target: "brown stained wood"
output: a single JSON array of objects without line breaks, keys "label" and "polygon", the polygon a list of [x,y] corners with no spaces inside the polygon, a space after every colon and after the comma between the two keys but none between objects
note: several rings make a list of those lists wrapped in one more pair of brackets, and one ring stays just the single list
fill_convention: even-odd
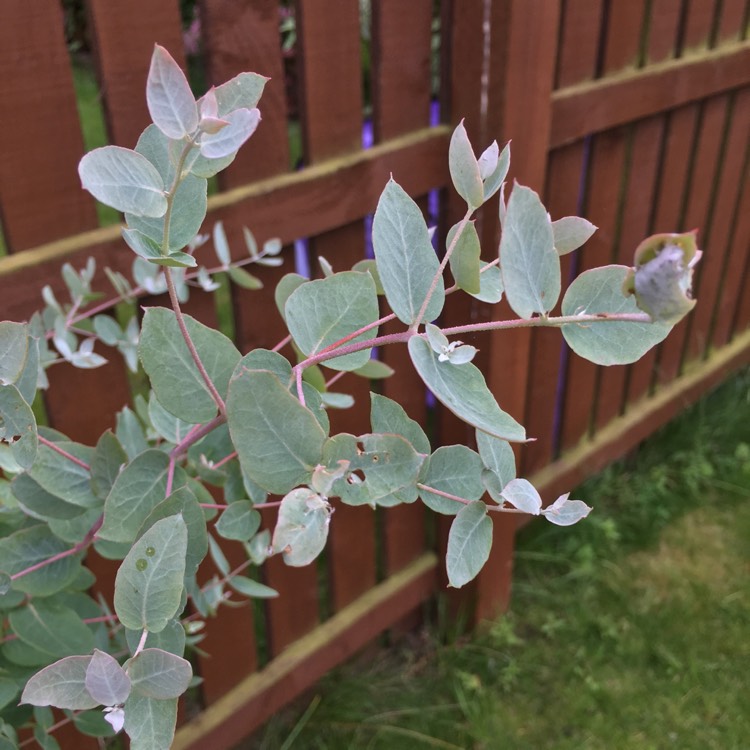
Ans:
[{"label": "brown stained wood", "polygon": [[603,0],[567,0],[563,6],[555,88],[559,89],[592,79],[595,75],[604,5]]},{"label": "brown stained wood", "polygon": [[[541,468],[553,459],[556,445],[555,425],[555,414],[559,399],[564,399],[564,394],[558,391],[559,382],[564,373],[560,370],[563,339],[560,331],[552,329],[540,329],[532,331],[529,373],[529,393],[524,424],[530,437],[535,438],[535,442],[528,444],[525,448],[521,470],[525,475]],[[553,219],[579,214],[579,196],[585,152],[583,144],[577,143],[554,151],[550,155],[545,196],[545,204]],[[562,298],[567,287],[572,263],[576,262],[570,253],[561,258]]]},{"label": "brown stained wood", "polygon": [[[431,89],[431,27],[433,3],[429,0],[417,0],[406,5],[398,0],[384,0],[372,6],[372,74],[373,124],[375,141],[380,142],[429,124]],[[425,543],[424,535],[425,515],[422,502],[383,510],[383,552],[385,572],[391,574],[405,567],[423,552]],[[393,346],[381,349],[380,359],[395,369],[396,375],[382,383],[382,393],[398,401],[411,417],[424,426],[427,418],[425,387],[412,366],[406,347]],[[381,333],[403,330],[403,324],[397,323],[382,326]]]},{"label": "brown stained wood", "polygon": [[513,569],[515,536],[517,525],[517,515],[498,513],[489,513],[493,523],[493,544],[485,569],[492,574],[478,576],[476,586],[476,603],[473,615],[475,624],[486,620],[495,620],[508,609],[510,602]]},{"label": "brown stained wood", "polygon": [[[545,184],[551,117],[550,100],[554,79],[560,4],[556,2],[523,2],[513,0],[507,4],[506,43],[499,55],[503,55],[499,74],[506,87],[501,112],[502,140],[512,139],[512,178],[541,193]],[[496,338],[489,354],[488,383],[505,410],[523,421],[528,395],[527,373],[529,364],[531,338],[529,330],[517,330]],[[504,303],[491,309],[492,317],[516,317]]]},{"label": "brown stained wood", "polygon": [[559,90],[553,94],[551,148],[577,140],[592,132],[597,132],[640,119],[750,83],[750,41],[722,46],[720,49],[684,59],[672,60],[650,66],[642,70],[609,77]]},{"label": "brown stained wood", "polygon": [[[750,294],[744,293],[740,297],[733,323],[733,339],[743,334],[750,326]],[[750,289],[750,257],[746,263],[743,276],[744,290]],[[747,227],[747,219],[744,220],[744,237],[750,236],[750,231]]]},{"label": "brown stained wood", "polygon": [[603,67],[607,74],[615,73],[628,68],[640,67],[640,43],[643,33],[647,0],[630,0],[626,2],[610,2],[608,6],[607,26],[605,39]]},{"label": "brown stained wood", "polygon": [[90,0],[88,6],[91,22],[91,36],[101,84],[103,106],[111,142],[129,148],[134,147],[141,132],[151,122],[146,103],[146,82],[154,45],[159,42],[185,70],[185,62],[179,6],[175,0],[129,0],[125,3],[102,0]]},{"label": "brown stained wood", "polygon": [[[622,176],[625,165],[626,133],[621,129],[596,135],[593,141],[587,179],[584,215],[598,227],[597,231],[581,250],[577,251],[579,255],[577,273],[610,263],[616,241],[617,217],[619,211]],[[569,449],[586,436],[592,423],[597,379],[597,366],[571,353],[568,366],[561,435],[561,449]]]},{"label": "brown stained wood", "polygon": [[719,44],[741,40],[747,29],[743,27],[747,11],[746,0],[723,0],[721,7],[719,20],[717,30],[717,36],[716,43]]},{"label": "brown stained wood", "polygon": [[[697,228],[699,232],[698,237],[701,245],[701,229],[705,229],[710,218],[714,197],[712,189],[719,165],[719,158],[727,111],[727,96],[717,96],[707,101],[703,106],[697,138],[691,151],[694,159],[685,214],[682,223],[681,231]],[[659,362],[657,377],[660,383],[667,382],[676,376],[682,365],[683,355],[690,318],[685,318],[673,328],[666,340],[660,345]],[[700,263],[695,275],[696,288],[699,288],[701,270]]]},{"label": "brown stained wood", "polygon": [[403,616],[429,597],[435,589],[437,560],[433,554],[425,554],[405,569],[375,587],[290,648],[262,671],[248,677],[233,691],[177,732],[172,748],[176,750],[221,750],[234,746],[243,738],[258,728],[291,700],[305,691],[329,670],[351,656],[389,626],[393,620]]},{"label": "brown stained wood", "polygon": [[680,20],[682,13],[683,0],[652,0],[650,10],[649,33],[647,51],[647,64],[652,64],[662,62],[673,57],[677,48]]},{"label": "brown stained wood", "polygon": [[400,0],[382,0],[372,6],[372,77],[373,121],[375,139],[377,142],[429,125],[431,90],[431,30],[433,2],[429,0],[412,0],[406,5]]},{"label": "brown stained wood", "polygon": [[57,0],[41,0],[37,2],[0,2],[0,77],[3,82],[3,94],[0,98],[0,120],[3,124],[3,143],[0,155],[0,219],[9,252],[18,252],[37,245],[98,226],[93,199],[81,189],[76,167],[84,151],[75,98],[69,57],[64,40],[62,10]]},{"label": "brown stained wood", "polygon": [[[271,178],[209,198],[209,223],[226,217],[224,212],[239,211],[247,215],[259,242],[277,235],[286,244],[301,236],[314,235],[363,217],[373,208],[391,173],[409,193],[420,196],[433,187],[444,184],[447,178],[447,127],[427,129],[392,140],[368,150],[315,165],[297,173]],[[13,284],[3,284],[2,313],[14,319],[23,319],[37,308],[37,295],[41,285],[59,277],[58,268],[63,260],[82,266],[91,254],[114,268],[129,272],[132,254],[120,240],[120,227],[108,227],[38,247],[19,255],[0,258],[0,278],[13,278]],[[246,255],[243,247],[236,245],[232,247],[235,257]]]},{"label": "brown stained wood", "polygon": [[[560,379],[566,375],[561,369],[562,337],[559,331],[540,329],[530,332],[529,391],[524,422],[528,435],[534,437],[536,441],[524,447],[521,469],[525,473],[538,470],[552,460],[558,438],[556,434],[556,410],[561,409],[566,395],[559,390]],[[604,4],[574,0],[564,4],[562,24],[561,49],[558,54],[557,86],[565,86],[594,78],[596,71]],[[546,207],[554,219],[580,213],[580,194],[583,188],[586,147],[580,142],[550,152],[544,198]],[[572,266],[578,264],[579,250],[575,258],[569,254],[562,258],[562,297],[567,286]],[[593,399],[594,394],[591,390],[588,398]]]},{"label": "brown stained wood", "polygon": [[331,13],[330,3],[325,0],[297,0],[297,32],[301,50],[301,93],[303,109],[303,140],[306,163],[311,163],[361,149],[362,99],[360,64],[360,41],[359,6],[356,0],[341,0],[336,3],[335,13]]},{"label": "brown stained wood", "polygon": [[725,269],[725,258],[730,249],[728,245],[732,232],[732,224],[735,206],[745,166],[742,156],[748,142],[748,126],[750,122],[750,90],[746,90],[734,100],[729,116],[726,143],[723,148],[723,161],[715,191],[715,202],[711,217],[710,231],[703,238],[701,246],[706,249],[700,263],[705,264],[700,272],[699,280],[695,287],[696,305],[688,318],[688,337],[685,356],[690,359],[706,356],[712,318],[720,303],[720,291]]},{"label": "brown stained wood", "polygon": [[[750,144],[745,155],[745,172],[742,186],[738,194],[735,218],[728,261],[724,275],[724,279],[719,298],[713,332],[713,346],[719,347],[727,343],[732,333],[732,324],[738,304],[750,297],[746,291],[750,286],[750,276],[746,275],[745,268],[750,268],[750,211],[746,210],[750,202]],[[742,327],[742,322],[738,321]]]},{"label": "brown stained wood", "polygon": [[201,20],[207,72],[210,82],[216,86],[243,72],[255,72],[271,78],[266,85],[259,105],[262,119],[257,131],[239,152],[234,162],[219,177],[222,188],[233,187],[286,171],[289,165],[287,126],[287,110],[284,71],[281,57],[279,25],[279,3],[275,0],[255,0],[251,3],[228,0],[201,0]]},{"label": "brown stained wood", "polygon": [[[346,0],[337,4],[335,15],[330,13],[330,5],[320,0],[300,0],[297,5],[298,35],[301,69],[301,114],[306,163],[313,163],[361,149],[362,107],[359,6],[355,0]],[[332,521],[328,547],[331,582],[330,600],[337,612],[375,584],[375,525],[373,511],[339,505]],[[359,220],[310,239],[311,257],[323,256],[338,270],[346,270],[365,257],[364,224]],[[351,376],[347,388],[355,398],[355,404],[351,409],[332,414],[332,434],[343,431],[359,434],[369,431],[369,404],[367,382]]]},{"label": "brown stained wood", "polygon": [[[689,153],[694,142],[698,111],[698,107],[693,104],[666,114],[666,130],[653,206],[653,221],[647,230],[648,234],[679,231],[682,207],[687,194],[690,160],[685,158],[685,154]],[[659,351],[658,347],[650,350],[637,362],[630,366],[628,389],[628,402],[635,402],[648,392],[655,375]]]},{"label": "brown stained wood", "polygon": [[[663,118],[652,118],[636,125],[632,137],[629,156],[628,184],[625,190],[620,232],[617,241],[617,254],[613,262],[632,267],[634,250],[648,233],[657,178],[657,172],[664,125]],[[595,420],[595,429],[600,429],[625,408],[625,391],[628,366],[621,365],[601,368]]]},{"label": "brown stained wood", "polygon": [[687,5],[687,10],[682,45],[682,55],[699,54],[709,43],[717,5],[723,0],[690,0]]}]

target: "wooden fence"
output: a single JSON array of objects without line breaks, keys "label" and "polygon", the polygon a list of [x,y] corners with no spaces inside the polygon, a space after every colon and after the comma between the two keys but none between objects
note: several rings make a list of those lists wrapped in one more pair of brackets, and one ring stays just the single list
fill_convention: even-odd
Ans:
[{"label": "wooden fence", "polygon": [[[750,43],[746,40],[750,3],[738,0],[373,0],[364,36],[357,0],[297,0],[294,100],[290,101],[279,31],[279,3],[272,0],[202,0],[202,64],[208,80],[220,82],[245,69],[272,76],[262,101],[263,125],[221,180],[205,225],[222,218],[233,243],[244,223],[262,240],[277,235],[287,244],[306,237],[311,259],[321,254],[342,270],[365,255],[365,224],[390,173],[426,206],[429,191],[438,191],[441,230],[457,219],[459,206],[448,190],[447,147],[451,127],[463,118],[475,146],[513,138],[513,177],[543,193],[552,216],[583,214],[600,227],[593,240],[563,263],[566,275],[609,262],[629,263],[636,243],[648,233],[698,228],[705,253],[697,278],[698,307],[657,349],[632,366],[599,368],[570,355],[556,330],[523,330],[492,338],[477,336],[480,364],[501,404],[537,438],[519,457],[524,475],[533,477],[547,501],[624,452],[725,376],[750,360],[750,150]],[[228,748],[323,674],[387,628],[404,625],[442,583],[437,557],[425,542],[423,510],[412,505],[373,514],[364,508],[338,507],[324,563],[294,570],[273,559],[264,568],[265,581],[282,593],[276,601],[229,610],[210,623],[203,647],[212,657],[198,659],[204,711],[177,731],[176,748]],[[42,284],[60,288],[59,267],[64,260],[80,266],[92,254],[100,265],[128,271],[131,256],[115,227],[99,227],[94,201],[79,187],[76,166],[84,148],[59,0],[4,0],[0,5],[0,209],[7,256],[0,258],[0,318],[20,320],[39,307]],[[184,63],[178,0],[87,0],[89,28],[110,142],[131,147],[147,121],[144,86],[152,45],[158,41]],[[98,370],[53,369],[46,407],[50,424],[88,443],[113,424],[114,414],[130,397],[129,382],[118,360]],[[460,601],[477,618],[494,615],[508,602],[516,520],[496,518],[495,543],[489,566]],[[262,292],[231,291],[238,347],[274,346],[285,333],[271,300],[275,282],[286,269],[264,269]],[[417,420],[427,422],[429,404],[403,350],[385,351],[399,375],[383,385]],[[367,384],[350,379],[357,406],[331,415],[336,430],[367,432]],[[444,320],[487,319],[510,311],[452,298]],[[440,443],[466,442],[472,436],[449,414],[438,410],[432,419]],[[301,127],[304,169],[291,170],[288,132],[292,110]],[[499,233],[496,211],[483,214],[478,225],[488,258],[496,252]],[[187,311],[205,322],[217,322],[213,298],[194,294]],[[372,148],[361,146],[365,119],[375,135]],[[371,62],[364,81],[361,63],[363,44]],[[106,583],[113,569],[96,562]],[[239,550],[227,546],[230,561],[241,559]],[[80,737],[68,746],[88,747]],[[430,119],[437,106],[440,125]]]}]

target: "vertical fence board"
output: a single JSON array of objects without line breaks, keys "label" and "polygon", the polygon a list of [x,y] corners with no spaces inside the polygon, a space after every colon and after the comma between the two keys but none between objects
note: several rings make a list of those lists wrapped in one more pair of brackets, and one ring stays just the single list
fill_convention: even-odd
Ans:
[{"label": "vertical fence board", "polygon": [[[415,0],[407,5],[395,0],[384,0],[373,5],[372,12],[372,78],[373,124],[375,141],[380,142],[428,125],[430,120],[432,8],[432,0]],[[419,502],[389,509],[384,512],[384,564],[386,574],[395,573],[416,558],[424,550],[424,506]],[[406,347],[386,347],[382,352],[381,359],[395,369],[397,375],[383,383],[383,394],[398,401],[412,418],[425,426],[427,418],[425,387],[411,364]],[[401,325],[387,324],[382,327],[383,334],[402,329]]]},{"label": "vertical fence board", "polygon": [[747,5],[746,0],[723,0],[717,30],[717,43],[719,44],[733,41],[737,41],[743,38],[743,24],[747,11]]},{"label": "vertical fence board", "polygon": [[728,251],[727,243],[731,233],[735,198],[740,187],[744,165],[741,155],[748,141],[748,125],[750,121],[750,97],[746,91],[744,96],[739,97],[729,111],[728,131],[718,181],[715,190],[715,205],[712,213],[710,226],[702,244],[706,251],[700,262],[706,265],[701,270],[696,292],[697,303],[688,319],[688,335],[685,355],[688,360],[702,357],[706,351],[714,311],[719,305],[719,295],[722,277],[725,270],[725,256]]},{"label": "vertical fence board", "polygon": [[[358,3],[352,0],[337,4],[335,13],[331,13],[331,6],[321,0],[301,0],[298,4],[298,33],[303,55],[301,76],[302,120],[306,162],[313,163],[361,148],[362,128],[362,97],[360,57],[360,24]],[[331,526],[329,556],[332,575],[331,598],[334,610],[339,610],[375,584],[375,535],[374,516],[369,510],[339,504]],[[339,270],[349,269],[358,260],[364,258],[364,224],[356,222],[312,239],[310,243],[312,256],[324,256]],[[334,422],[357,434],[368,431],[369,400],[367,382],[351,377],[349,386],[355,398],[355,406],[345,415],[335,415]]]},{"label": "vertical fence board", "polygon": [[133,149],[141,132],[150,123],[145,94],[147,76],[154,44],[158,43],[166,48],[178,63],[184,68],[185,62],[179,10],[177,0],[130,0],[126,3],[113,3],[106,0],[88,0],[96,59],[99,69],[105,115],[112,143]]},{"label": "vertical fence board", "polygon": [[61,8],[56,0],[43,0],[37,3],[7,2],[0,4],[0,48],[2,52],[0,72],[3,82],[3,95],[0,99],[0,120],[3,124],[3,146],[0,164],[0,206],[4,237],[12,253],[98,226],[93,199],[81,190],[76,166],[83,153],[83,144],[76,105],[69,57],[65,44]]},{"label": "vertical fence board", "polygon": [[[701,105],[702,109],[695,143],[690,152],[693,156],[687,204],[680,229],[699,228],[699,244],[702,236],[700,230],[705,230],[710,217],[713,200],[712,188],[718,168],[718,160],[723,136],[727,109],[727,96],[712,97]],[[669,382],[679,373],[682,363],[682,357],[689,325],[689,316],[676,325],[662,344],[658,356],[658,380],[662,383]],[[700,288],[700,275],[703,270],[700,265],[696,273],[696,289]]]},{"label": "vertical fence board", "polygon": [[[610,262],[612,245],[615,241],[616,222],[621,192],[621,177],[625,162],[625,134],[621,128],[596,135],[593,139],[587,179],[584,215],[597,226],[598,230],[579,252],[578,273]],[[597,366],[573,353],[568,363],[566,388],[561,433],[561,448],[565,450],[573,447],[588,433],[593,417],[597,377]]]},{"label": "vertical fence board", "polygon": [[[744,294],[740,294],[736,311],[733,322],[732,335],[733,337],[744,332],[750,325],[750,294],[746,292],[750,287],[750,253],[747,249],[750,245],[750,212],[745,211],[740,213],[740,221],[735,239],[735,247],[745,247],[746,256],[744,274],[742,273]],[[750,177],[746,177],[743,193],[746,201],[750,200]]]},{"label": "vertical fence board", "polygon": [[[567,348],[559,330],[539,329],[531,331],[530,389],[525,421],[528,434],[536,438],[535,442],[525,446],[522,469],[523,474],[529,474],[541,468],[553,458],[557,447],[558,411],[562,408],[563,390],[565,375],[563,353]],[[601,3],[592,3],[585,0],[574,0],[564,5],[556,79],[558,88],[569,86],[594,77],[596,70],[603,8]],[[587,143],[580,141],[550,153],[544,203],[554,219],[569,215],[578,215],[582,209],[582,173],[586,165]],[[568,254],[562,258],[563,296],[572,268],[577,266],[578,258]],[[584,394],[578,394],[579,407]]]},{"label": "vertical fence board", "polygon": [[[713,345],[718,348],[727,343],[731,337],[733,320],[739,301],[748,298],[748,282],[743,271],[750,262],[750,211],[746,210],[750,202],[750,143],[745,149],[744,164],[744,176],[736,200],[732,234],[730,240],[728,263],[725,268],[723,284],[721,289],[713,331]],[[746,89],[740,96],[748,96]]]},{"label": "vertical fence board", "polygon": [[608,7],[607,28],[604,51],[603,67],[605,73],[610,74],[615,73],[627,68],[638,67],[641,63],[639,56],[644,27],[647,0],[630,0],[630,2],[610,2]]},{"label": "vertical fence board", "polygon": [[716,4],[722,0],[688,0],[682,45],[683,54],[695,54],[708,45],[716,11]]},{"label": "vertical fence board", "polygon": [[664,61],[673,57],[679,42],[678,38],[680,21],[682,14],[683,0],[652,0],[650,10],[649,33],[647,55],[647,61],[652,64]]},{"label": "vertical fence board", "polygon": [[[655,117],[636,124],[633,130],[629,156],[628,183],[624,196],[620,231],[617,240],[617,254],[613,262],[631,267],[635,248],[648,233],[657,175],[660,148],[662,144],[663,118]],[[603,427],[623,410],[625,389],[629,368],[623,365],[601,368],[599,391],[597,398],[596,425],[598,429]]]},{"label": "vertical fence board", "polygon": [[279,3],[275,0],[255,0],[251,3],[239,3],[234,0],[202,0],[201,11],[202,32],[206,54],[206,70],[211,84],[218,85],[243,72],[255,72],[270,78],[266,85],[259,105],[262,120],[255,134],[242,148],[233,162],[219,177],[222,188],[233,187],[286,171],[288,167],[287,111],[285,81],[280,45],[279,20]]}]

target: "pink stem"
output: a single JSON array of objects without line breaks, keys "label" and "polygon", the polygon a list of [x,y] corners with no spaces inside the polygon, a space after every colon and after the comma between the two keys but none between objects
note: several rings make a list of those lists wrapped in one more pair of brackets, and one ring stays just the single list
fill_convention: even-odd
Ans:
[{"label": "pink stem", "polygon": [[59,454],[85,470],[90,472],[90,466],[86,463],[61,448],[55,443],[39,435],[38,438],[39,442],[53,450]]}]

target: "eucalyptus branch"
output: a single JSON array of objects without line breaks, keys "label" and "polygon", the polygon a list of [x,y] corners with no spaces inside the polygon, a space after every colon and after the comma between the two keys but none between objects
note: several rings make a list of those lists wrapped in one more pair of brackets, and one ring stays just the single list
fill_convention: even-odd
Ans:
[{"label": "eucalyptus branch", "polygon": [[60,560],[74,555],[86,549],[94,540],[98,531],[101,528],[104,518],[102,514],[88,531],[82,540],[72,547],[35,564],[10,576],[10,580],[15,580],[41,569]]},{"label": "eucalyptus branch", "polygon": [[201,426],[195,430],[191,430],[186,437],[173,448],[170,453],[170,457],[177,459],[181,457],[187,452],[188,448],[197,442],[222,424],[226,422],[226,418],[223,414],[218,416]]},{"label": "eucalyptus branch", "polygon": [[87,471],[90,472],[91,468],[87,463],[69,453],[60,447],[55,443],[45,438],[41,435],[38,435],[38,441],[42,444],[56,452],[63,457]]},{"label": "eucalyptus branch", "polygon": [[[653,323],[652,318],[646,313],[599,313],[552,317],[541,317],[525,319],[513,319],[463,325],[442,329],[445,335],[458,335],[486,331],[536,327],[560,327],[564,325],[584,325],[593,323],[614,322]],[[294,370],[303,369],[333,358],[370,348],[408,341],[413,335],[426,336],[410,330],[376,337],[363,341],[345,345],[333,351],[322,352],[312,355],[295,366]]]},{"label": "eucalyptus branch", "polygon": [[424,317],[431,299],[443,275],[451,256],[455,249],[461,236],[469,222],[474,210],[470,206],[461,220],[441,262],[439,267],[433,278],[418,314],[415,320],[410,327],[411,331],[416,332]]},{"label": "eucalyptus branch", "polygon": [[205,368],[187,329],[172,277],[170,269],[165,266],[165,276],[171,303],[179,327],[184,340],[195,364],[210,394],[217,406],[221,414],[225,414],[226,408],[224,402]]},{"label": "eucalyptus branch", "polygon": [[[449,493],[437,489],[421,483],[417,483],[417,488],[460,503],[465,505],[469,505],[473,502],[465,498]],[[486,505],[489,512],[498,512],[524,514],[524,512],[516,508],[500,506],[501,505]]]}]

